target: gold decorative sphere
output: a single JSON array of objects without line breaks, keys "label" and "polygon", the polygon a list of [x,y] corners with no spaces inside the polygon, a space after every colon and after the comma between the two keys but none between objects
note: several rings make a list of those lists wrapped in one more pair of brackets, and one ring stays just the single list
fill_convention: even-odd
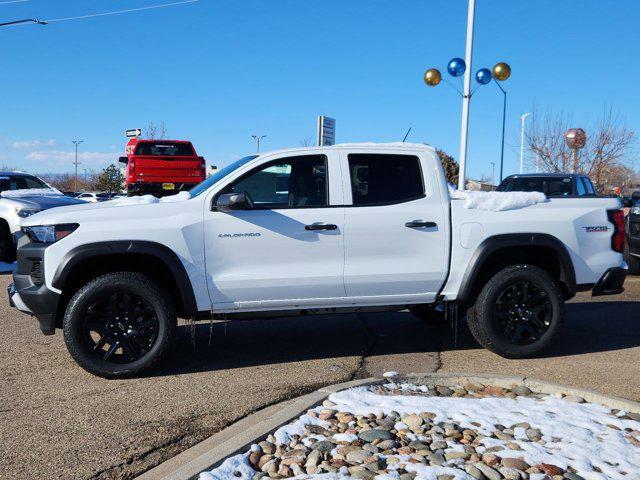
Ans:
[{"label": "gold decorative sphere", "polygon": [[511,68],[506,62],[501,62],[496,64],[493,68],[493,76],[496,80],[503,81],[507,80],[511,74]]},{"label": "gold decorative sphere", "polygon": [[436,86],[440,83],[442,78],[439,69],[431,68],[426,71],[424,75],[424,81],[427,85],[432,87]]}]

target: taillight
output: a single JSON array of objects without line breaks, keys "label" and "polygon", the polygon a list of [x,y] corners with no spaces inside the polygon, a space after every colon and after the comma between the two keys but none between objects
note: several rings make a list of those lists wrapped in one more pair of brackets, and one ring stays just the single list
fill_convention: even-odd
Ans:
[{"label": "taillight", "polygon": [[625,244],[625,219],[623,211],[618,209],[619,210],[608,210],[607,212],[609,221],[614,224],[614,231],[611,242],[612,249],[617,252],[622,253],[624,252]]},{"label": "taillight", "polygon": [[201,171],[201,175],[204,179],[206,176],[206,165],[204,161],[203,161],[200,166]]},{"label": "taillight", "polygon": [[128,163],[127,165],[128,167],[128,171],[131,176],[135,176],[135,162],[133,158],[131,158]]}]

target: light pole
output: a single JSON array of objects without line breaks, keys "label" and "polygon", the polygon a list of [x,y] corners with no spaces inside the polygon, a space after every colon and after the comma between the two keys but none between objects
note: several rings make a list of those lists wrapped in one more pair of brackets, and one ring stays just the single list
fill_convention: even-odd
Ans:
[{"label": "light pole", "polygon": [[495,185],[495,162],[489,162],[492,166],[492,185]]},{"label": "light pole", "polygon": [[521,115],[521,134],[520,157],[520,174],[524,174],[524,139],[525,123],[525,119],[531,114],[530,112],[525,114]]},{"label": "light pole", "polygon": [[75,169],[74,185],[74,189],[77,193],[77,189],[78,185],[77,186],[78,178],[78,145],[84,142],[82,141],[84,140],[73,140],[72,142],[75,146],[75,159],[74,163]]},{"label": "light pole", "polygon": [[[453,88],[468,102],[479,87],[489,84],[493,79],[503,93],[503,108],[502,131],[501,154],[501,165],[500,174],[502,179],[504,151],[505,120],[506,110],[506,92],[498,82],[506,81],[511,76],[511,68],[506,62],[500,62],[495,64],[492,70],[485,68],[479,68],[475,74],[475,78],[478,85],[467,95],[446,80],[444,81]],[[459,77],[465,74],[465,78],[470,73],[465,61],[460,58],[452,58],[447,65],[447,72],[453,77]],[[464,189],[465,183],[464,173],[465,165],[464,160],[466,157],[466,130],[465,123],[463,120],[463,132],[461,145],[465,148],[461,148],[460,171],[458,189]],[[435,68],[429,68],[424,75],[424,80],[427,85],[433,87],[437,86],[443,79],[439,70]]]},{"label": "light pole", "polygon": [[475,12],[475,0],[469,0],[468,6],[467,29],[465,61],[469,68],[465,71],[463,92],[462,115],[461,141],[460,146],[460,161],[458,189],[464,191],[465,184],[467,145],[468,134],[469,112],[471,94],[470,90],[471,82],[472,57],[473,41],[473,35]]},{"label": "light pole", "polygon": [[267,137],[266,136],[266,135],[259,136],[255,135],[252,135],[252,137],[255,141],[256,143],[257,153],[261,152],[260,151],[260,144],[262,139]]},{"label": "light pole", "polygon": [[25,20],[20,20],[1,23],[0,22],[0,27],[15,25],[25,23],[34,23],[42,25],[46,25],[47,23],[46,21],[42,21],[37,19],[23,19]]}]

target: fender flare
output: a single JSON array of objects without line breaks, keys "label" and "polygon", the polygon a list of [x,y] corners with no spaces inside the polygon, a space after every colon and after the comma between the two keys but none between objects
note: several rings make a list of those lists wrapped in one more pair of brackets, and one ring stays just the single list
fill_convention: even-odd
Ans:
[{"label": "fender flare", "polygon": [[128,240],[124,241],[98,242],[81,245],[72,249],[64,255],[52,279],[52,287],[62,290],[74,268],[87,259],[117,254],[141,254],[156,257],[166,265],[179,288],[179,294],[185,307],[185,316],[195,315],[198,310],[192,285],[183,263],[175,252],[165,245],[149,241]]},{"label": "fender flare", "polygon": [[541,247],[553,249],[560,264],[560,281],[566,285],[570,297],[574,296],[577,289],[574,266],[566,246],[557,238],[549,234],[535,233],[518,233],[516,234],[505,234],[493,236],[486,239],[477,247],[466,269],[461,283],[457,300],[462,302],[470,297],[480,270],[489,256],[503,248],[518,247]]}]

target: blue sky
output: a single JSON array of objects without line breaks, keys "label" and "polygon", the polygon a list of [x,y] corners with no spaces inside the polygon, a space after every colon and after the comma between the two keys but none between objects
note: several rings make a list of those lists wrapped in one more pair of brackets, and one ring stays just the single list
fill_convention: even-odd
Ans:
[{"label": "blue sky", "polygon": [[[190,139],[211,164],[223,165],[255,149],[251,134],[267,135],[263,149],[297,146],[306,140],[315,141],[317,114],[336,117],[337,142],[400,141],[409,127],[413,128],[408,141],[428,143],[458,157],[461,101],[456,93],[445,85],[428,89],[422,81],[423,70],[434,65],[444,71],[449,58],[464,55],[467,0],[418,1],[202,0],[195,4],[82,20],[0,29],[0,164],[36,172],[72,171],[72,139],[81,139],[80,168],[101,169],[124,152],[124,130],[164,121],[171,138]],[[519,153],[519,116],[535,107],[566,112],[577,127],[593,122],[609,106],[637,131],[640,126],[640,101],[637,96],[640,66],[638,61],[640,2],[564,1],[477,0],[474,69],[507,60],[512,66],[513,76],[503,84],[509,93],[505,155],[505,174],[516,171]],[[502,97],[496,86],[491,84],[477,91],[471,103],[469,174],[474,177],[491,173],[490,162],[499,162]],[[49,19],[161,4],[172,0],[33,0],[10,3],[0,1],[0,21],[31,17]]]}]

